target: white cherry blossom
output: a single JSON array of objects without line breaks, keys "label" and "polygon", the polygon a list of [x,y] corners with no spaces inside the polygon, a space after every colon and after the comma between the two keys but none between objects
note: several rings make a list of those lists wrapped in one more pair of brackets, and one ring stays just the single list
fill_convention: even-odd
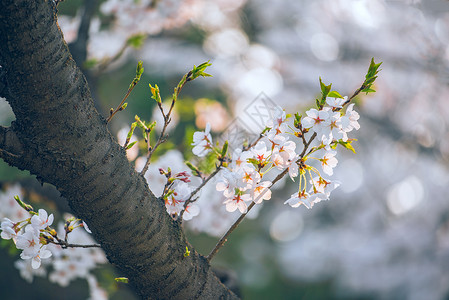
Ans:
[{"label": "white cherry blossom", "polygon": [[312,187],[311,192],[318,193],[319,193],[325,196],[325,198],[321,200],[328,200],[330,196],[330,193],[335,189],[340,186],[340,182],[339,181],[335,181],[325,180],[324,178],[320,177],[315,177],[311,179]]},{"label": "white cherry blossom", "polygon": [[347,107],[345,115],[341,117],[342,130],[346,132],[349,132],[356,128],[356,130],[360,129],[360,124],[359,126],[358,119],[360,118],[359,114],[355,111],[353,110],[354,104],[354,102]]},{"label": "white cherry blossom", "polygon": [[194,217],[199,215],[200,211],[200,207],[194,203],[189,203],[191,204],[188,204],[184,212],[183,216],[183,220],[190,220]]},{"label": "white cherry blossom", "polygon": [[40,246],[39,235],[39,231],[30,225],[25,226],[25,232],[21,234],[20,233],[17,237],[16,247],[23,250],[20,257],[24,259],[34,257],[38,254],[41,244]]},{"label": "white cherry blossom", "polygon": [[238,193],[228,198],[224,201],[224,204],[226,204],[226,210],[229,212],[233,212],[238,209],[242,214],[247,212],[247,204],[244,202],[251,200],[248,194],[242,195]]},{"label": "white cherry blossom", "polygon": [[335,156],[337,152],[332,150],[331,151],[327,151],[324,155],[323,158],[319,159],[320,160],[323,171],[325,173],[330,176],[333,175],[333,168],[337,166],[338,161]]},{"label": "white cherry blossom", "polygon": [[309,129],[311,128],[313,131],[317,133],[319,139],[321,139],[322,133],[324,129],[325,123],[328,119],[330,117],[331,109],[327,107],[324,107],[323,109],[319,111],[315,109],[311,109],[307,111],[306,112],[307,116],[302,118],[301,123],[304,128]]},{"label": "white cherry blossom", "polygon": [[270,200],[272,195],[272,193],[270,189],[269,189],[272,184],[270,181],[265,181],[257,183],[256,183],[251,186],[249,190],[250,192],[251,200],[258,204],[262,202],[264,200]]},{"label": "white cherry blossom", "polygon": [[333,108],[342,108],[342,105],[346,102],[348,97],[346,96],[343,98],[331,97],[327,97],[326,100],[326,104]]},{"label": "white cherry blossom", "polygon": [[43,209],[39,209],[38,211],[38,215],[34,215],[31,219],[31,225],[37,230],[42,230],[46,228],[52,224],[54,219],[53,213],[48,216],[48,213]]},{"label": "white cherry blossom", "polygon": [[330,113],[329,117],[324,123],[322,129],[322,140],[324,144],[329,144],[334,140],[340,140],[347,141],[348,138],[346,133],[342,129],[342,125],[340,112],[334,112]]},{"label": "white cherry blossom", "polygon": [[206,124],[205,132],[201,131],[195,132],[193,137],[193,141],[192,145],[195,147],[192,150],[193,153],[199,157],[203,157],[209,153],[212,149],[212,138],[210,132],[211,127],[210,123]]},{"label": "white cherry blossom", "polygon": [[249,151],[242,151],[242,149],[238,148],[236,149],[235,149],[233,153],[232,158],[231,168],[235,170],[241,168],[245,166],[250,165],[247,161],[248,158],[252,158],[253,154]]},{"label": "white cherry blossom", "polygon": [[1,223],[1,230],[2,230],[1,234],[1,238],[9,240],[10,239],[14,239],[14,241],[17,237],[17,232],[16,232],[14,227],[16,224],[9,219],[5,217]]}]

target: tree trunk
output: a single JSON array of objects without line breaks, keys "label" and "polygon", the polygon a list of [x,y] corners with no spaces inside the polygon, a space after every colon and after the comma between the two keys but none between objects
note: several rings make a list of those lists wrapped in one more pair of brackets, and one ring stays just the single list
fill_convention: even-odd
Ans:
[{"label": "tree trunk", "polygon": [[[72,58],[57,23],[56,8],[53,0],[2,0],[0,4],[0,66],[0,96],[6,97],[17,118],[9,128],[0,127],[0,157],[10,164],[37,176],[39,180],[53,184],[68,201],[71,208],[76,215],[86,221],[93,233],[95,238],[102,246],[110,262],[115,265],[130,282],[143,299],[230,299],[238,298],[217,279],[205,258],[192,249],[178,223],[169,217],[162,202],[152,194],[144,178],[138,174],[127,160],[125,151],[113,138],[107,129],[105,119],[95,110],[86,80]],[[192,251],[188,258],[183,257],[187,245]]]}]

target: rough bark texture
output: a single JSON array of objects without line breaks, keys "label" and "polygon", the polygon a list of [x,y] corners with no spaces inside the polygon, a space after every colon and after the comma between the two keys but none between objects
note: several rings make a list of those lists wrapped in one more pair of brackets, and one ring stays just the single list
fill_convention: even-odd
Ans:
[{"label": "rough bark texture", "polygon": [[88,223],[96,239],[102,246],[111,262],[118,267],[122,274],[130,279],[130,283],[144,299],[228,299],[237,298],[215,276],[205,258],[192,251],[188,258],[182,257],[187,244],[191,250],[179,225],[168,216],[162,203],[156,199],[149,189],[145,179],[136,172],[127,160],[124,149],[116,143],[107,129],[105,120],[95,109],[85,78],[72,59],[56,21],[56,8],[52,0],[2,0],[0,6],[0,75],[1,91],[12,107],[17,119],[9,128],[0,128],[0,157],[11,165],[29,171],[43,181],[53,184],[69,202],[73,211]]}]

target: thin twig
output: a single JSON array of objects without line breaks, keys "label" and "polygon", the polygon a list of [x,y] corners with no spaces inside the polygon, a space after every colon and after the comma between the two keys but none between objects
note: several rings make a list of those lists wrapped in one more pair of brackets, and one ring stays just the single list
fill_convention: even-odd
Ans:
[{"label": "thin twig", "polygon": [[106,121],[109,122],[115,114],[119,111],[130,94],[131,92],[137,84],[137,82],[133,82],[133,83],[120,103],[117,107],[110,115],[107,119]]},{"label": "thin twig", "polygon": [[64,249],[71,247],[69,248],[101,248],[101,245],[97,244],[83,245],[78,244],[74,244],[62,242],[52,242],[53,244],[61,246]]},{"label": "thin twig", "polygon": [[[238,226],[249,212],[255,205],[257,200],[259,200],[271,187],[285,176],[288,172],[288,168],[286,168],[273,180],[271,185],[269,188],[265,188],[253,202],[248,206],[247,211],[240,216],[233,224],[223,236],[219,241],[214,248],[207,257],[207,260],[210,262],[213,257],[217,254],[220,249],[226,242],[228,237]],[[298,163],[303,157],[308,148],[317,135],[315,132],[305,144],[304,148],[298,159],[295,163]]]},{"label": "thin twig", "polygon": [[223,161],[221,161],[219,165],[216,168],[213,173],[210,174],[191,194],[184,204],[184,209],[181,211],[179,219],[182,221],[182,218],[185,211],[189,203],[190,204],[191,203],[193,198],[209,181],[220,172],[221,168],[222,164],[223,166]]},{"label": "thin twig", "polygon": [[148,140],[148,151],[147,160],[144,167],[140,173],[140,174],[144,175],[147,171],[149,167],[151,160],[152,155],[161,144],[165,142],[168,136],[165,135],[166,130],[171,120],[170,116],[172,112],[176,101],[182,89],[187,81],[188,76],[190,72],[185,75],[181,81],[182,83],[175,88],[175,92],[173,95],[173,99],[169,110],[166,115],[163,110],[162,103],[158,102],[158,106],[162,114],[164,119],[164,123],[163,128],[159,137],[156,143],[152,149],[149,145],[149,137]]}]

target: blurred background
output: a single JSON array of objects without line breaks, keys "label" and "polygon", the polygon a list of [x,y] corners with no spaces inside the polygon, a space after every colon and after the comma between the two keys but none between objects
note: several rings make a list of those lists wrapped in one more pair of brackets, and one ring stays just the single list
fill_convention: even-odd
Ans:
[{"label": "blurred background", "polygon": [[[214,77],[196,80],[183,89],[171,126],[170,139],[156,154],[158,159],[147,179],[157,183],[157,167],[192,159],[190,144],[193,132],[211,121],[213,137],[218,137],[238,117],[245,121],[242,111],[262,93],[289,113],[302,112],[313,106],[319,92],[319,77],[342,95],[351,95],[363,81],[371,58],[383,63],[375,87],[378,93],[356,97],[356,109],[360,114],[361,129],[350,134],[359,140],[354,144],[357,154],[340,150],[333,178],[342,183],[327,202],[317,204],[310,210],[304,207],[292,208],[283,204],[298,187],[294,184],[280,184],[255,218],[244,221],[212,263],[215,267],[233,271],[243,299],[449,299],[449,1],[437,0],[318,0],[314,1],[292,0],[122,0],[92,1],[70,0],[59,4],[59,24],[78,64],[83,66],[99,111],[105,116],[120,102],[134,76],[137,61],[142,59],[145,70],[143,77],[128,99],[128,108],[113,118],[109,129],[123,141],[136,114],[146,120],[159,118],[147,84],[158,84],[163,98],[169,98],[179,79],[193,66],[209,60],[213,64],[207,71]],[[0,261],[0,284],[8,299],[88,299],[87,283],[79,279],[63,289],[43,278],[35,278],[32,284],[25,282],[13,265],[17,257],[4,242]],[[16,183],[20,184],[24,199],[60,211],[68,211],[67,205],[52,187],[45,185],[41,188],[34,177],[0,162],[1,201],[9,201]],[[190,240],[200,253],[208,254],[233,217],[225,214],[219,219],[201,215],[188,226]],[[96,273],[111,299],[132,299],[125,285],[111,284],[114,275],[111,267],[101,267]],[[9,125],[14,116],[5,100],[0,102],[0,118],[2,125]],[[136,145],[129,153],[129,159],[139,165],[139,157],[146,153]],[[215,193],[206,189],[201,198],[217,198]],[[218,198],[214,207],[224,210]]]}]

